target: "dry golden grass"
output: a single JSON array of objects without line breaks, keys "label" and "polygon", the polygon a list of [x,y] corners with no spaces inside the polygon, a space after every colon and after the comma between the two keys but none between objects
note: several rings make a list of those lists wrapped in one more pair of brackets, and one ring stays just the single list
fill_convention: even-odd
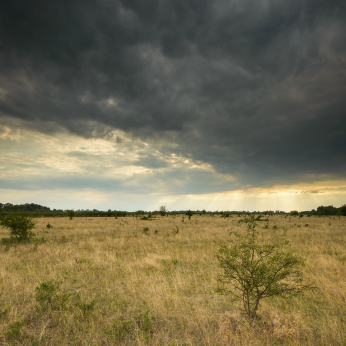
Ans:
[{"label": "dry golden grass", "polygon": [[[217,275],[220,271],[215,254],[218,247],[215,241],[227,241],[229,228],[243,232],[246,225],[237,223],[238,217],[224,218],[207,215],[201,216],[195,215],[189,220],[180,216],[158,217],[151,221],[145,221],[134,217],[118,218],[53,218],[39,219],[34,231],[39,238],[43,236],[48,242],[8,247],[0,244],[0,345],[206,345],[346,345],[346,218],[328,217],[292,217],[276,216],[270,217],[268,229],[262,228],[267,222],[259,222],[258,229],[266,238],[275,239],[285,234],[292,244],[291,250],[307,259],[304,271],[307,279],[315,282],[319,290],[294,299],[288,303],[279,298],[264,300],[258,314],[260,319],[251,327],[241,312],[241,304],[230,302],[228,296],[220,296],[215,293]],[[61,281],[60,292],[79,293],[85,303],[95,300],[94,310],[87,311],[69,301],[67,308],[41,308],[35,297],[35,287],[50,280]],[[0,229],[0,238],[7,237],[9,233],[7,229]],[[145,227],[150,227],[149,235],[144,235],[141,231]],[[172,233],[178,226],[179,234]],[[48,223],[52,225],[52,229],[45,228]]]}]

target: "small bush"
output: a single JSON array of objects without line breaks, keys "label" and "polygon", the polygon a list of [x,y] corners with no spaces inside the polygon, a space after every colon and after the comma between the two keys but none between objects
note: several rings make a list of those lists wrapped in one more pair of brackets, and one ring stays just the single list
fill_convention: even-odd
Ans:
[{"label": "small bush", "polygon": [[148,310],[136,316],[135,319],[138,329],[142,331],[143,332],[145,337],[148,337],[152,335],[153,331],[153,324],[152,326],[153,317],[150,313],[150,310]]},{"label": "small bush", "polygon": [[43,282],[35,289],[36,293],[35,295],[36,301],[40,304],[41,308],[45,310],[49,308],[53,310],[63,310],[67,308],[67,304],[70,294],[66,292],[58,292],[61,284],[62,283],[54,280],[50,280],[46,282]]},{"label": "small bush", "polygon": [[8,316],[10,311],[10,307],[5,308],[4,310],[0,309],[0,321],[6,319]]},{"label": "small bush", "polygon": [[142,230],[142,234],[149,235],[149,233],[150,229],[148,227],[144,227]]},{"label": "small bush", "polygon": [[24,322],[22,321],[17,321],[13,323],[8,325],[8,329],[6,333],[6,338],[10,340],[17,340],[22,338],[22,328],[24,324]]},{"label": "small bush", "polygon": [[49,223],[46,225],[46,228],[50,229],[54,227]]},{"label": "small bush", "polygon": [[287,240],[283,240],[277,243],[271,244],[261,239],[256,228],[256,224],[254,216],[244,216],[244,222],[247,223],[247,231],[245,236],[234,234],[237,240],[231,240],[231,247],[224,245],[220,245],[219,251],[216,256],[219,261],[220,267],[224,270],[224,274],[218,276],[218,281],[219,285],[218,290],[219,293],[233,296],[234,300],[238,300],[242,301],[244,309],[251,322],[255,319],[257,310],[262,299],[275,296],[279,296],[283,298],[290,298],[303,293],[303,292],[314,288],[311,283],[304,283],[301,269],[305,261],[301,258],[283,250],[284,247],[290,244]]},{"label": "small bush", "polygon": [[88,302],[89,301],[83,301],[81,297],[80,293],[76,293],[73,298],[74,300],[73,305],[79,309],[82,313],[84,317],[85,316],[92,313],[95,309],[95,299],[92,300]]},{"label": "small bush", "polygon": [[[1,218],[0,223],[3,226],[10,229],[10,237],[11,241],[23,242],[28,241],[36,235],[30,231],[35,227],[36,223],[30,218],[20,215],[16,214],[12,214]],[[3,238],[3,243],[6,242]]]}]

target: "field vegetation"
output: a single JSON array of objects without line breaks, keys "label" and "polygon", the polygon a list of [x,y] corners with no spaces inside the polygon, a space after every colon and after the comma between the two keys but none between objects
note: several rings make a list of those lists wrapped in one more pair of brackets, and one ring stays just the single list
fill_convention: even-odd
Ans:
[{"label": "field vegetation", "polygon": [[[228,244],[230,231],[245,234],[247,225],[236,214],[225,217],[209,214],[192,216],[166,214],[162,215],[115,217],[81,217],[37,218],[32,239],[24,243],[5,241],[0,244],[0,345],[191,345],[346,345],[346,216],[297,217],[286,215],[264,216],[257,220],[259,236],[274,243],[283,238],[289,239],[291,254],[307,259],[301,273],[307,281],[313,282],[317,289],[287,301],[275,296],[262,300],[253,324],[242,311],[243,303],[217,293],[217,278],[222,272],[216,255],[221,244]],[[0,238],[9,238],[9,229],[1,227]]]}]

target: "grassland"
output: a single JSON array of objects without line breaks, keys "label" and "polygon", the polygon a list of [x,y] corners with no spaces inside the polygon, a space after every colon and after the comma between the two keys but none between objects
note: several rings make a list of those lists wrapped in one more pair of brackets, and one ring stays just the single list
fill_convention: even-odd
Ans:
[{"label": "grassland", "polygon": [[[230,302],[229,297],[215,294],[217,276],[220,272],[215,254],[218,248],[217,242],[227,241],[229,230],[244,232],[246,226],[238,221],[239,217],[222,218],[218,216],[194,215],[189,222],[187,217],[171,216],[157,217],[150,221],[132,217],[116,218],[38,218],[35,232],[38,238],[44,237],[46,241],[14,246],[0,245],[0,345],[203,345],[346,345],[346,217],[295,217],[271,216],[268,222],[259,222],[258,228],[265,238],[274,240],[284,235],[291,243],[291,251],[306,258],[305,275],[307,279],[315,282],[319,289],[288,302],[275,298],[264,301],[258,313],[260,319],[251,327],[241,312],[241,304]],[[36,298],[37,288],[43,283],[61,282],[59,288],[45,303]],[[7,237],[10,232],[2,227],[0,231],[0,238]],[[54,226],[48,230],[47,224]]]}]

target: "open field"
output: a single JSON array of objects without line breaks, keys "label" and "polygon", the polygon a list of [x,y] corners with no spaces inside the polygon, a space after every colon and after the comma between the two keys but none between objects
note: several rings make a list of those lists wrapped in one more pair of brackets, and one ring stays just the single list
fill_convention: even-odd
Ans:
[{"label": "open field", "polygon": [[[318,290],[296,298],[288,303],[279,298],[264,300],[258,312],[259,320],[251,327],[241,313],[241,303],[230,303],[229,297],[215,294],[217,274],[221,273],[215,254],[218,248],[216,241],[228,241],[228,230],[244,232],[246,225],[238,222],[239,217],[224,218],[208,215],[194,215],[189,222],[188,217],[169,215],[148,221],[133,217],[116,218],[38,218],[35,232],[38,238],[44,237],[47,242],[13,246],[0,245],[0,345],[201,345],[346,345],[346,217],[299,217],[270,216],[268,222],[258,222],[258,229],[265,238],[276,239],[284,234],[291,244],[291,251],[307,259],[304,272],[307,279],[315,282]],[[52,294],[48,305],[36,298],[36,287],[50,280],[61,282],[56,294]],[[9,233],[8,229],[0,228],[0,238],[7,237]],[[149,227],[148,234],[142,233],[144,227]],[[50,229],[46,227],[48,223],[52,225]]]}]

